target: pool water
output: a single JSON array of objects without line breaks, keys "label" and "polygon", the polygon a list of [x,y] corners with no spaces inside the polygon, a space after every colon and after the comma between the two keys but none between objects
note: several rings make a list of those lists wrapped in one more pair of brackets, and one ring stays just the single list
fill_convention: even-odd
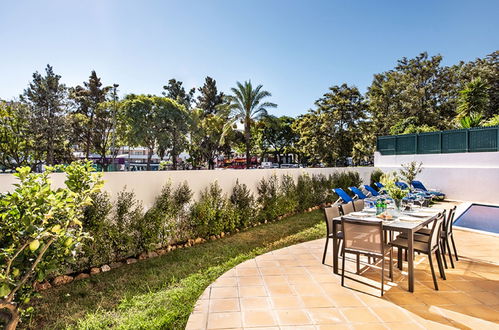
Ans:
[{"label": "pool water", "polygon": [[499,234],[499,206],[491,206],[476,204],[472,204],[468,209],[455,220],[454,225],[455,225],[472,229],[490,232]]}]

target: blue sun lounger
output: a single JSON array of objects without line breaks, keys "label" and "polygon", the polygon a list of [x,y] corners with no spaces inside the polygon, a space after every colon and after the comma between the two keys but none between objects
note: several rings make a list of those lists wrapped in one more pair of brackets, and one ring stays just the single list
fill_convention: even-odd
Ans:
[{"label": "blue sun lounger", "polygon": [[409,190],[411,188],[404,182],[397,181],[396,183],[395,181],[395,185],[396,185],[400,188],[405,190]]},{"label": "blue sun lounger", "polygon": [[353,200],[343,189],[339,188],[334,188],[333,190],[345,204],[346,203],[353,201]]},{"label": "blue sun lounger", "polygon": [[381,195],[375,190],[375,189],[368,185],[364,185],[364,187],[373,197]]},{"label": "blue sun lounger", "polygon": [[445,199],[445,194],[441,192],[433,191],[428,190],[423,184],[421,181],[413,180],[411,183],[411,184],[415,190],[418,190],[426,193],[431,195],[436,198],[441,199]]},{"label": "blue sun lounger", "polygon": [[358,199],[364,199],[368,197],[359,189],[360,188],[355,187],[349,187],[350,191],[356,195]]}]

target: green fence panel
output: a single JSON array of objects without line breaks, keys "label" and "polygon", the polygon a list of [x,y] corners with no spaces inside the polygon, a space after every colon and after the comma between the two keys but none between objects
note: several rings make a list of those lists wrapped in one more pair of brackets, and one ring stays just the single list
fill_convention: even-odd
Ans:
[{"label": "green fence panel", "polygon": [[377,150],[383,155],[393,155],[395,154],[396,142],[396,137],[394,136],[382,136],[377,138]]},{"label": "green fence panel", "polygon": [[485,127],[483,128],[474,128],[469,130],[469,152],[481,152],[498,151],[498,128],[494,127]]},{"label": "green fence panel", "polygon": [[453,153],[468,152],[468,130],[454,130],[452,131],[442,131],[441,146],[442,150],[440,151],[443,153]]},{"label": "green fence panel", "polygon": [[417,150],[416,148],[417,140],[417,135],[415,134],[411,134],[409,135],[401,135],[397,136],[396,141],[396,154],[415,154]]},{"label": "green fence panel", "polygon": [[429,132],[427,133],[422,133],[418,134],[417,141],[417,154],[424,154],[441,153],[441,132]]},{"label": "green fence panel", "polygon": [[485,127],[434,132],[388,136],[380,136],[377,140],[377,150],[383,155],[408,154],[456,153],[469,152],[488,152],[499,151],[499,126]]}]

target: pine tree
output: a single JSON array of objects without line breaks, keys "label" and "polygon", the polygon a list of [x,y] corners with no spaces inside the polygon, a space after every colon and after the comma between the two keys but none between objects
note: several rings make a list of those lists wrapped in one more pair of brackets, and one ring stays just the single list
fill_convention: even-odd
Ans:
[{"label": "pine tree", "polygon": [[102,87],[101,80],[93,69],[90,76],[88,82],[84,82],[82,87],[80,85],[70,89],[70,98],[76,103],[76,116],[73,116],[73,126],[75,137],[74,135],[73,141],[83,147],[86,159],[88,159],[95,141],[99,137],[94,137],[95,131],[95,121],[105,119],[103,118],[96,118],[96,115],[101,104],[107,101],[107,97],[111,88],[111,86]]},{"label": "pine tree", "polygon": [[216,80],[208,76],[205,79],[205,84],[197,90],[201,93],[200,94],[197,99],[197,107],[203,110],[205,115],[211,114],[215,114],[217,111],[217,107],[224,102],[224,93],[220,92],[219,94],[216,85]]},{"label": "pine tree", "polygon": [[29,106],[32,114],[31,126],[36,137],[36,145],[38,152],[44,154],[47,165],[52,165],[69,160],[71,157],[68,141],[68,125],[65,117],[68,112],[67,101],[67,89],[65,85],[60,82],[61,76],[54,73],[52,66],[47,65],[44,77],[38,72],[33,73],[33,80],[21,96],[21,100]]},{"label": "pine tree", "polygon": [[174,100],[178,103],[182,105],[188,110],[190,109],[194,98],[195,88],[193,88],[186,92],[182,82],[173,78],[169,80],[168,85],[163,86],[164,91],[162,94],[165,96]]}]

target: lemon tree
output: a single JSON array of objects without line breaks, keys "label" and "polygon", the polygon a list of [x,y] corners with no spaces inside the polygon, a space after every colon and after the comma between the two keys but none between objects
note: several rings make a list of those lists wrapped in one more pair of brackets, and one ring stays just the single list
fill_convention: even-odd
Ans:
[{"label": "lemon tree", "polygon": [[[0,311],[9,316],[6,322],[6,329],[15,329],[23,313],[29,313],[30,309],[24,307],[36,293],[34,289],[34,281],[41,281],[59,269],[67,261],[74,256],[82,241],[89,236],[83,231],[81,219],[84,207],[91,202],[91,194],[99,190],[103,183],[101,176],[93,172],[92,162],[75,162],[70,165],[49,168],[43,173],[32,173],[29,167],[18,168],[14,175],[18,180],[12,192],[2,195],[0,201]],[[55,189],[51,186],[50,175],[55,170],[65,172],[64,187]]]}]

